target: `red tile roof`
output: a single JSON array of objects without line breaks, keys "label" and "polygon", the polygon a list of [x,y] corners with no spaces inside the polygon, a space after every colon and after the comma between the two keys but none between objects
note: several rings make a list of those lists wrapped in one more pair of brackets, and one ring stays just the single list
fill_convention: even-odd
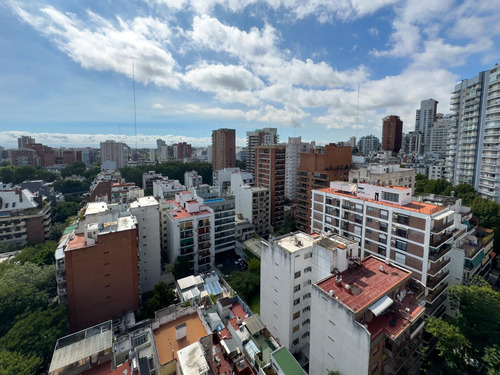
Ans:
[{"label": "red tile roof", "polygon": [[[326,292],[333,290],[335,298],[346,306],[351,310],[356,313],[374,303],[381,297],[387,293],[390,289],[399,284],[404,284],[404,280],[409,280],[411,276],[411,272],[390,264],[388,264],[374,257],[367,257],[362,261],[362,265],[355,268],[349,269],[339,274],[342,278],[342,282],[339,286],[336,281],[336,276],[334,275],[316,284]],[[346,283],[350,286],[350,291],[345,290]],[[382,265],[385,269],[385,273],[379,270]]]}]

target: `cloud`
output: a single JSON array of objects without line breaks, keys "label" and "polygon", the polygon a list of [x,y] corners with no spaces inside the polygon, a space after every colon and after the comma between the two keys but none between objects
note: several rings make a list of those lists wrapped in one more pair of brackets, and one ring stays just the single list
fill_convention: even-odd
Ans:
[{"label": "cloud", "polygon": [[[42,132],[38,133],[19,131],[5,131],[0,133],[0,144],[9,145],[17,148],[17,139],[24,135],[34,137],[37,142],[50,146],[57,147],[100,147],[100,143],[110,139],[120,142],[125,142],[131,147],[135,146],[135,136],[131,135],[103,134],[84,134],[46,133]],[[195,146],[205,146],[211,144],[211,137],[188,137],[169,134],[159,135],[147,135],[137,134],[137,141],[138,147],[145,148],[156,148],[156,141],[159,137],[169,143],[187,142]]]},{"label": "cloud", "polygon": [[377,28],[373,27],[373,28],[368,29],[369,34],[374,37],[377,37],[379,34],[379,30]]},{"label": "cloud", "polygon": [[155,18],[149,17],[137,17],[130,21],[125,21],[118,17],[114,23],[90,11],[87,12],[87,20],[80,19],[73,14],[63,13],[51,6],[44,7],[32,14],[18,6],[14,6],[13,10],[23,21],[29,24],[46,37],[59,49],[84,68],[100,71],[110,71],[120,73],[132,78],[132,61],[135,65],[135,78],[138,82],[147,83],[174,88],[180,86],[176,71],[177,64],[167,47],[167,38],[172,34],[166,23]]},{"label": "cloud", "polygon": [[156,103],[152,105],[152,109],[164,109],[164,106],[162,104]]}]

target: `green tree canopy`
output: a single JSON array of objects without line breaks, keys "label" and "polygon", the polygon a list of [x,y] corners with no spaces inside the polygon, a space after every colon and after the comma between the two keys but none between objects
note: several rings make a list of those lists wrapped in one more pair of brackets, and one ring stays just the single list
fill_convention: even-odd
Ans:
[{"label": "green tree canopy", "polygon": [[0,375],[31,375],[35,374],[43,362],[43,360],[35,355],[25,356],[18,352],[12,352],[4,349],[0,349]]},{"label": "green tree canopy", "polygon": [[190,260],[189,256],[178,256],[174,261],[172,273],[176,279],[181,279],[188,276],[192,275],[192,272]]},{"label": "green tree canopy", "polygon": [[164,282],[158,282],[155,286],[150,297],[145,304],[143,311],[144,310],[145,315],[151,318],[154,317],[155,312],[163,308],[167,307],[171,305],[175,302],[175,294],[173,290]]},{"label": "green tree canopy", "polygon": [[78,161],[76,161],[71,164],[65,166],[61,171],[61,175],[62,177],[66,177],[74,175],[83,175],[86,170],[86,166],[84,162]]},{"label": "green tree canopy", "polygon": [[58,243],[54,241],[48,241],[42,244],[36,244],[32,246],[26,246],[20,253],[15,256],[15,261],[23,264],[27,262],[31,262],[36,264],[40,266],[54,264],[54,254],[57,247]]},{"label": "green tree canopy", "polygon": [[54,222],[58,223],[62,223],[66,221],[69,217],[77,215],[81,207],[80,203],[72,202],[58,202],[54,209],[52,217]]}]

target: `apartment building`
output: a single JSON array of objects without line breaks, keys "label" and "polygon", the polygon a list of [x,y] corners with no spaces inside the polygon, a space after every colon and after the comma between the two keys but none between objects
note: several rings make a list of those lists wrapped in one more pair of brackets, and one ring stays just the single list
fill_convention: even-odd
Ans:
[{"label": "apartment building", "polygon": [[160,199],[170,199],[174,197],[176,193],[182,192],[187,188],[177,180],[169,179],[167,175],[166,177],[158,178],[152,181],[153,192],[153,196]]},{"label": "apartment building", "polygon": [[116,168],[121,168],[125,166],[128,160],[129,147],[125,143],[119,142],[112,140],[108,140],[100,143],[101,153],[101,161],[103,162],[110,161],[116,163]]},{"label": "apartment building", "polygon": [[450,261],[450,251],[453,243],[460,231],[460,225],[470,213],[470,209],[461,206],[461,200],[453,197],[443,197],[431,195],[422,197],[419,201],[413,201],[410,188],[336,182],[331,182],[330,188],[313,190],[312,230],[320,232],[334,232],[353,239],[361,244],[361,257],[373,255],[392,262],[412,271],[412,277],[421,282],[426,288],[427,314],[441,316],[446,310],[444,305],[448,283],[448,265]]},{"label": "apartment building", "polygon": [[247,146],[248,156],[246,162],[246,167],[249,172],[254,173],[255,171],[255,147],[261,145],[274,145],[278,143],[279,139],[277,132],[277,128],[266,128],[262,129],[258,129],[254,131],[247,132]]},{"label": "apartment building", "polygon": [[160,280],[161,276],[161,246],[159,202],[151,196],[139,198],[129,205],[129,211],[136,217],[138,232],[139,269],[140,279],[140,290],[141,294],[151,291]]},{"label": "apartment building", "polygon": [[415,132],[422,134],[422,152],[426,154],[431,152],[430,146],[431,142],[431,133],[433,126],[437,119],[437,106],[438,102],[433,99],[429,99],[425,100],[421,100],[421,108],[416,110]]},{"label": "apartment building", "polygon": [[236,185],[232,187],[235,198],[235,214],[240,214],[249,220],[254,227],[257,234],[262,237],[265,237],[269,235],[270,223],[270,196],[269,189],[260,187],[252,187],[248,185]]},{"label": "apartment building", "polygon": [[351,169],[349,172],[349,182],[353,182],[355,183],[359,182],[383,185],[391,185],[411,188],[413,193],[415,185],[415,179],[416,173],[413,168],[402,168],[397,164],[382,165],[372,164],[370,165],[362,165],[355,169]]},{"label": "apartment building", "polygon": [[363,155],[368,155],[373,152],[378,151],[381,147],[380,139],[373,135],[368,135],[360,138],[358,142],[358,146],[359,152]]},{"label": "apartment building", "polygon": [[121,213],[109,209],[105,203],[93,203],[87,208],[84,219],[74,226],[66,229],[55,253],[57,277],[57,285],[59,300],[68,304],[70,329],[73,332],[89,327],[129,311],[137,310],[139,305],[138,231],[136,218],[129,213]]},{"label": "apartment building", "polygon": [[397,154],[400,150],[402,145],[402,135],[403,123],[399,117],[400,116],[390,115],[383,118],[382,137],[382,149],[386,151],[390,151]]},{"label": "apartment building", "polygon": [[300,153],[308,153],[314,145],[310,143],[302,142],[301,137],[289,137],[286,146],[285,171],[285,197],[291,200],[296,200],[297,184],[297,173],[300,163]]},{"label": "apartment building", "polygon": [[337,180],[347,181],[349,172],[351,167],[352,151],[350,146],[338,146],[334,144],[329,144],[322,150],[311,150],[306,154],[302,154],[299,167],[297,174],[297,200],[296,213],[295,217],[298,229],[305,232],[310,232],[311,190],[329,186],[329,182]]},{"label": "apartment building", "polygon": [[215,218],[213,209],[204,204],[203,199],[194,196],[192,192],[188,191],[184,191],[175,195],[175,200],[160,200],[162,228],[162,238],[169,262],[173,262],[178,256],[187,256],[190,260],[192,272],[196,275],[213,269],[215,254],[215,233],[214,229],[215,223]]},{"label": "apartment building", "polygon": [[270,146],[256,146],[254,150],[255,152],[255,186],[263,187],[269,189],[270,205],[270,225],[275,228],[283,223],[284,219],[285,178],[285,157],[286,145],[272,145]]},{"label": "apartment building", "polygon": [[184,174],[184,184],[187,190],[189,190],[193,188],[199,188],[202,184],[202,176],[199,175],[198,172],[193,170],[194,171],[186,171]]},{"label": "apartment building", "polygon": [[299,232],[274,238],[270,237],[268,242],[262,241],[261,266],[261,316],[264,323],[272,334],[293,353],[304,358],[309,358],[310,333],[311,321],[311,300],[312,284],[330,275],[334,270],[343,271],[348,268],[349,259],[358,256],[358,242],[337,235],[321,236],[317,234],[311,235]]},{"label": "apartment building", "polygon": [[213,167],[214,172],[221,169],[228,168],[232,168],[236,167],[236,152],[235,133],[235,129],[218,129],[212,131],[212,158],[208,160],[212,161]]},{"label": "apartment building", "polygon": [[27,189],[8,189],[4,190],[0,190],[0,244],[17,244],[22,247],[29,242],[40,243],[49,238],[49,232],[51,228],[51,205],[40,196],[36,196]]},{"label": "apartment building", "polygon": [[221,197],[227,194],[234,195],[234,192],[232,186],[243,185],[247,185],[254,186],[254,179],[253,174],[245,171],[241,171],[239,167],[234,168],[227,168],[213,172],[213,182],[215,186],[218,186],[218,193]]},{"label": "apartment building", "polygon": [[448,150],[448,138],[450,131],[454,125],[457,119],[453,116],[443,116],[439,113],[437,119],[434,123],[430,131],[428,150],[428,154],[436,155],[441,157],[445,157]]},{"label": "apartment building", "polygon": [[413,279],[410,271],[391,263],[369,256],[355,266],[327,277],[313,284],[311,294],[310,361],[309,370],[310,374],[327,374],[331,371],[338,371],[342,374],[419,374],[420,349],[424,324],[425,304],[423,300],[424,288],[419,282]]}]

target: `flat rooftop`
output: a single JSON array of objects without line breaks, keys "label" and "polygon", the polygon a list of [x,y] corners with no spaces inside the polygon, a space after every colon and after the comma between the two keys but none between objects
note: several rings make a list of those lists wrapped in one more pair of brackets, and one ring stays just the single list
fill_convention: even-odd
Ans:
[{"label": "flat rooftop", "polygon": [[[154,337],[159,357],[160,364],[163,365],[177,358],[177,351],[186,347],[198,341],[202,337],[206,336],[207,333],[197,313],[191,313],[193,314],[186,315],[163,325],[154,331]],[[186,332],[186,337],[176,341],[176,326],[186,322],[187,327]]]},{"label": "flat rooftop", "polygon": [[317,238],[313,237],[310,235],[300,232],[295,233],[286,235],[282,237],[278,237],[275,242],[281,247],[291,253],[301,250],[305,248],[311,247]]},{"label": "flat rooftop", "polygon": [[[177,202],[173,200],[169,200],[165,202],[171,204],[172,204],[176,207],[173,209],[169,209],[168,212],[173,218],[177,220],[182,219],[210,214],[212,211],[209,210],[208,207],[200,204],[200,210],[196,212],[190,213],[186,210]],[[194,201],[191,203],[198,203],[200,202]],[[190,203],[192,201],[190,201],[186,203]]]},{"label": "flat rooftop", "polygon": [[130,208],[146,207],[151,206],[156,206],[159,204],[157,200],[153,197],[151,196],[147,196],[145,197],[141,197],[139,198],[135,201],[130,204]]},{"label": "flat rooftop", "polygon": [[306,373],[299,364],[286,347],[281,347],[273,352],[271,355],[272,359],[276,362],[282,371],[286,375],[306,375]]},{"label": "flat rooftop", "polygon": [[[414,201],[405,205],[401,205],[389,203],[384,201],[377,201],[370,199],[359,197],[355,194],[349,194],[345,192],[336,189],[326,188],[316,190],[323,192],[343,196],[349,198],[354,198],[382,205],[387,206],[393,207],[424,214],[431,215],[441,211],[448,207],[422,202]],[[392,186],[391,189],[409,189],[407,188],[403,188]]]},{"label": "flat rooftop", "polygon": [[[333,298],[335,298],[355,313],[371,305],[395,286],[411,278],[411,272],[403,269],[392,264],[388,264],[374,257],[367,257],[361,263],[361,265],[347,270],[336,275],[333,275],[316,284],[327,293],[332,289],[334,293]],[[337,283],[336,276],[342,277],[341,284]],[[349,292],[345,287],[347,283],[351,287]],[[384,267],[385,272],[380,271],[380,266]]]}]

